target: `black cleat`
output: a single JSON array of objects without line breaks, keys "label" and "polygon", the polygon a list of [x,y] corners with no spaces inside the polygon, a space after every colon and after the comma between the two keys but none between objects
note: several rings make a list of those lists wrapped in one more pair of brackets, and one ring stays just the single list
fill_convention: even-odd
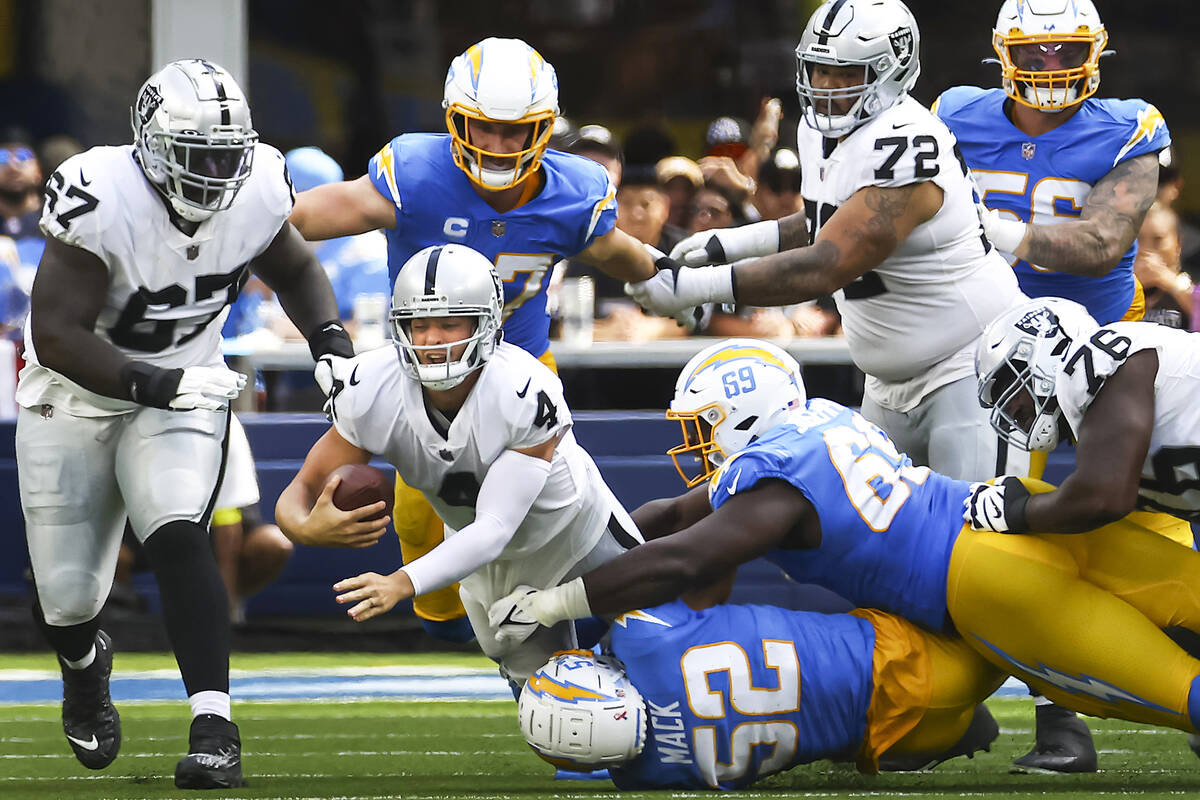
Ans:
[{"label": "black cleat", "polygon": [[89,769],[98,770],[106,767],[117,757],[122,739],[119,714],[112,704],[109,689],[113,658],[110,637],[103,631],[98,631],[95,642],[96,654],[92,664],[81,670],[72,669],[60,661],[63,678],[63,693],[62,716],[64,733],[78,761]]},{"label": "black cleat", "polygon": [[886,772],[930,770],[947,760],[961,755],[972,759],[977,752],[990,752],[991,745],[999,735],[999,726],[985,704],[981,703],[976,706],[972,720],[959,740],[942,752],[934,754],[907,754],[892,756],[885,755],[879,759],[879,771]]},{"label": "black cleat", "polygon": [[1049,704],[1036,706],[1036,733],[1035,746],[1030,752],[1014,761],[1012,772],[1040,774],[1057,773],[1079,773],[1096,772],[1098,768],[1097,755],[1088,726],[1074,712],[1056,705]]},{"label": "black cleat", "polygon": [[192,720],[189,737],[189,753],[176,765],[175,784],[178,788],[193,789],[235,788],[247,785],[242,775],[239,731],[235,723],[213,714],[202,714]]}]

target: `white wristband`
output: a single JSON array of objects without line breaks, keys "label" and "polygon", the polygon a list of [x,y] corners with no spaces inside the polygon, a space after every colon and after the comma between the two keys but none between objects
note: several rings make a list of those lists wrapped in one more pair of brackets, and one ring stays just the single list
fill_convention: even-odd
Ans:
[{"label": "white wristband", "polygon": [[1007,253],[1014,254],[1026,235],[1028,228],[1026,223],[1018,220],[1008,219],[995,214],[988,219],[985,230],[987,236],[997,249]]},{"label": "white wristband", "polygon": [[779,253],[780,243],[779,224],[777,220],[768,220],[739,227],[731,230],[736,232],[736,247],[731,247],[736,253],[725,253],[730,260],[735,261]]},{"label": "white wristband", "polygon": [[539,592],[535,597],[535,604],[528,612],[542,625],[548,627],[564,620],[586,618],[592,616],[582,577],[578,577],[566,583]]},{"label": "white wristband", "polygon": [[682,268],[678,270],[676,281],[676,295],[689,306],[696,306],[711,302],[732,304],[736,302],[733,287],[733,267],[730,263],[706,267]]}]

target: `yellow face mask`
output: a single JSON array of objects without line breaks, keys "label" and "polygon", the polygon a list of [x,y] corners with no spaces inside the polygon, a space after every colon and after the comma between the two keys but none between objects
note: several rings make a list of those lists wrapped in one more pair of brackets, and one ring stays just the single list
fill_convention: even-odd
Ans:
[{"label": "yellow face mask", "polygon": [[[668,450],[667,454],[671,457],[678,472],[688,488],[694,487],[711,478],[716,472],[725,454],[712,438],[713,428],[724,419],[724,414],[717,405],[713,404],[696,410],[687,412],[667,410],[666,418],[680,422],[683,438],[683,443]],[[718,464],[714,464],[710,456],[719,455]]]},{"label": "yellow face mask", "polygon": [[994,31],[993,47],[1002,65],[1002,85],[1007,95],[1020,104],[1041,110],[1056,111],[1070,107],[1095,94],[1099,85],[1099,59],[1107,41],[1105,29],[1090,30],[1084,25],[1078,31],[1068,33],[1060,32],[1036,34],[1026,34],[1016,27],[1005,33]]}]

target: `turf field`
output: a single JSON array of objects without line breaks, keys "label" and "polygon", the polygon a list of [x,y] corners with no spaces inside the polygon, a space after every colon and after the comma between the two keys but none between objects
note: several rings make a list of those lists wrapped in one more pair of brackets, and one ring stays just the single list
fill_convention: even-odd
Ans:
[{"label": "turf field", "polygon": [[[589,797],[615,794],[611,783],[552,781],[552,769],[533,757],[519,737],[511,700],[402,700],[374,698],[235,702],[235,716],[241,727],[249,787],[206,796],[260,798],[490,798]],[[992,753],[946,763],[933,772],[865,777],[844,766],[821,763],[768,779],[747,797],[1031,798],[1044,796],[1086,798],[1107,796],[1176,797],[1200,792],[1200,762],[1187,747],[1183,734],[1119,722],[1093,721],[1103,772],[1082,777],[1009,775],[1007,764],[1031,742],[1032,709],[1027,699],[995,698],[989,702],[1002,730]],[[75,761],[62,737],[57,703],[51,699],[27,705],[10,691],[0,706],[0,798],[150,798],[191,796],[172,787],[174,761],[184,752],[188,714],[184,702],[120,699],[125,740],[120,758],[104,772],[88,772]],[[300,655],[235,655],[235,682],[269,697],[268,685],[294,698],[298,686],[312,685],[314,696],[379,691],[392,695],[426,696],[432,692],[410,682],[423,674],[430,685],[460,685],[468,695],[493,696],[498,685],[484,661],[474,656]],[[48,655],[0,657],[0,686],[31,693],[44,684],[57,692]],[[134,698],[136,682],[120,680],[138,671],[170,671],[171,661],[162,655],[118,654],[113,694]],[[631,793],[622,797],[703,797],[708,793]],[[321,687],[315,676],[333,675],[338,683]]]}]

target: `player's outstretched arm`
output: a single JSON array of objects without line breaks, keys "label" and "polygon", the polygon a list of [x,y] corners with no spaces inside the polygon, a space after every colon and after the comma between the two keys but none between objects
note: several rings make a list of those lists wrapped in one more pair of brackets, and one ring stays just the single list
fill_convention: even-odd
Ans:
[{"label": "player's outstretched arm", "polygon": [[322,185],[297,194],[290,220],[305,239],[312,241],[358,234],[381,228],[393,229],[396,224],[394,204],[377,191],[368,176],[364,175],[355,180]]},{"label": "player's outstretched arm", "polygon": [[1079,219],[1052,225],[1021,224],[1009,220],[1008,225],[1026,228],[1015,247],[1005,247],[1009,242],[995,241],[996,246],[1042,267],[1060,272],[1096,277],[1105,275],[1115,267],[1134,242],[1147,212],[1156,197],[1158,172],[1157,153],[1146,153],[1119,163],[1091,189]]},{"label": "player's outstretched arm", "polygon": [[1152,349],[1133,354],[1106,380],[1084,416],[1078,436],[1075,471],[1055,491],[1032,495],[1025,510],[1030,531],[1051,533],[1074,533],[1088,531],[1117,520],[1136,509],[1140,476],[1154,429],[1154,382],[1158,367],[1158,353]]},{"label": "player's outstretched arm", "polygon": [[868,186],[859,190],[844,203],[821,229],[812,245],[736,265],[732,271],[737,302],[757,306],[788,305],[813,299],[840,289],[880,264],[894,252],[916,227],[932,218],[941,208],[944,193],[936,184],[927,181],[899,187]]},{"label": "player's outstretched arm", "polygon": [[329,476],[336,468],[345,464],[366,464],[372,455],[345,440],[334,428],[330,428],[311,448],[300,470],[279,496],[275,510],[276,522],[287,537],[294,542],[311,546],[361,548],[373,545],[387,529],[387,503],[382,501],[350,511],[342,511],[333,504],[332,497],[341,479]]},{"label": "player's outstretched arm", "polygon": [[655,539],[675,533],[693,525],[712,511],[708,498],[708,484],[702,484],[677,497],[651,500],[631,512],[631,516],[645,540]]},{"label": "player's outstretched arm", "polygon": [[594,239],[588,247],[579,253],[579,258],[613,277],[626,282],[637,282],[645,280],[653,276],[657,270],[653,259],[640,242],[620,229],[614,228],[607,233]]}]

